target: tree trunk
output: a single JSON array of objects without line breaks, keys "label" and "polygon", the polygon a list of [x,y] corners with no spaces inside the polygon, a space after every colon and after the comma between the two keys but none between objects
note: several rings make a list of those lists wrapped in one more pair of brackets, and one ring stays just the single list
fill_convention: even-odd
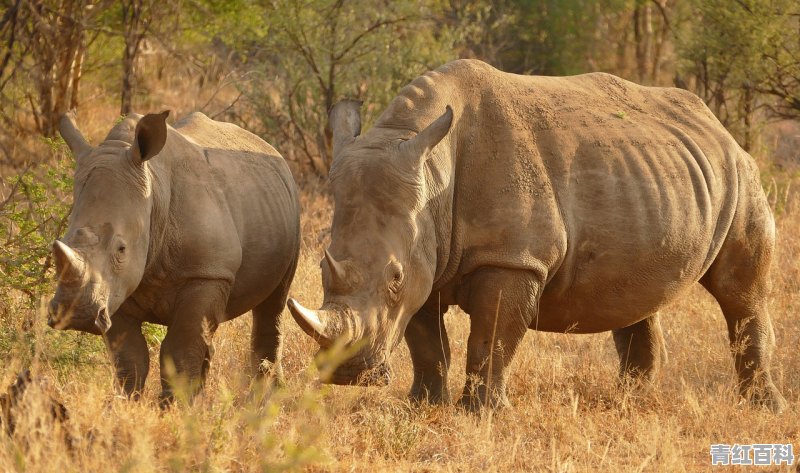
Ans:
[{"label": "tree trunk", "polygon": [[654,84],[658,83],[664,44],[666,43],[668,33],[670,26],[667,16],[667,0],[654,0],[658,4],[661,15],[659,22],[659,29],[658,33],[655,37],[652,58],[652,64],[651,79]]},{"label": "tree trunk", "polygon": [[27,12],[30,16],[30,28],[25,39],[28,43],[31,58],[34,65],[32,79],[38,96],[34,107],[38,131],[46,136],[55,136],[59,117],[70,108],[75,108],[78,104],[78,83],[80,78],[85,46],[85,18],[87,10],[82,0],[64,0],[55,8],[47,7],[42,0],[29,1]]},{"label": "tree trunk", "polygon": [[69,108],[71,110],[77,109],[78,105],[78,99],[80,80],[82,76],[82,69],[86,48],[85,41],[82,40],[80,43],[76,52],[76,57],[73,64],[72,75],[72,83],[71,98]]},{"label": "tree trunk", "polygon": [[638,81],[641,83],[647,78],[651,45],[652,32],[652,10],[650,5],[637,5],[634,11],[633,21]]},{"label": "tree trunk", "polygon": [[745,151],[750,152],[752,148],[752,118],[754,106],[754,97],[752,85],[745,84],[744,89],[743,105],[744,111],[743,110],[744,132],[744,140],[743,147]]},{"label": "tree trunk", "polygon": [[123,20],[124,36],[125,45],[123,52],[122,64],[123,68],[121,90],[121,103],[120,114],[124,116],[132,112],[132,102],[135,84],[135,64],[138,54],[141,42],[144,36],[143,14],[143,0],[123,0],[121,3]]}]

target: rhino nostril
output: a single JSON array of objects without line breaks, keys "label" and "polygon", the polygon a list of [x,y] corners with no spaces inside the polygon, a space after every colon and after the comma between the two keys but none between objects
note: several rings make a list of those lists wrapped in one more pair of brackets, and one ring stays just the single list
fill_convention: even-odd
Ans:
[{"label": "rhino nostril", "polygon": [[107,311],[107,307],[101,307],[98,311],[95,321],[95,325],[100,331],[102,335],[107,332],[111,325],[111,321]]},{"label": "rhino nostril", "polygon": [[48,323],[51,327],[55,324],[58,314],[59,304],[52,299],[48,305]]}]

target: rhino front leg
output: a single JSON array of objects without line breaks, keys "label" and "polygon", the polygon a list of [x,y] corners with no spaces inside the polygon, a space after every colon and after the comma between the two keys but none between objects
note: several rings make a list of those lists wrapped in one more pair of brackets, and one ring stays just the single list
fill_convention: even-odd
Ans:
[{"label": "rhino front leg", "polygon": [[118,311],[113,317],[111,327],[103,337],[113,364],[118,385],[130,399],[139,400],[149,369],[149,352],[146,341],[141,330],[142,323]]},{"label": "rhino front leg", "polygon": [[201,390],[210,367],[213,350],[211,342],[219,320],[222,320],[230,288],[230,283],[219,281],[202,281],[186,285],[180,292],[173,318],[161,347],[160,356],[162,393],[160,397],[161,405],[165,406],[174,400],[175,390],[179,385],[185,389],[189,401]]},{"label": "rhino front leg", "polygon": [[409,397],[415,401],[426,401],[438,404],[449,403],[448,381],[447,374],[450,363],[450,349],[448,337],[445,329],[443,317],[448,307],[440,307],[436,304],[427,304],[411,318],[405,332],[405,337],[411,356],[414,373],[414,378]]},{"label": "rhino front leg", "polygon": [[535,317],[541,285],[538,278],[532,272],[495,268],[484,268],[475,273],[469,282],[467,295],[459,295],[459,304],[470,315],[471,329],[468,341],[466,374],[467,380],[460,403],[471,410],[476,410],[483,406],[500,407],[509,405],[506,395],[507,368],[511,361],[519,344]]},{"label": "rhino front leg", "polygon": [[632,381],[636,382],[652,380],[655,375],[661,358],[665,350],[662,328],[660,322],[659,313],[655,314],[625,328],[613,330],[613,336],[617,352],[620,358],[620,377],[623,382]]}]

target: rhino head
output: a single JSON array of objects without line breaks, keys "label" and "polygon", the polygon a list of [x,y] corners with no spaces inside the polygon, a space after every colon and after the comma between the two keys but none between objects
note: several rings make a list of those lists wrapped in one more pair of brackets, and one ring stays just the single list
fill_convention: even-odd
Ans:
[{"label": "rhino head", "polygon": [[149,248],[150,218],[153,208],[151,177],[147,161],[161,151],[165,144],[167,135],[166,121],[169,111],[158,114],[147,114],[136,123],[132,143],[130,139],[133,120],[127,119],[115,127],[104,142],[93,148],[85,139],[75,125],[72,114],[65,115],[60,122],[59,131],[74,154],[76,161],[73,205],[68,228],[63,238],[53,243],[53,254],[58,282],[57,288],[48,308],[48,323],[52,328],[78,330],[95,334],[103,334],[111,327],[111,317],[123,302],[137,287],[143,276]]},{"label": "rhino head", "polygon": [[333,138],[333,162],[330,174],[330,183],[334,198],[334,212],[330,245],[321,261],[324,301],[320,310],[307,309],[294,299],[289,299],[288,306],[296,322],[325,349],[340,338],[349,344],[361,341],[360,351],[338,367],[328,381],[337,384],[375,384],[389,382],[388,356],[401,339],[411,317],[426,301],[432,288],[436,266],[437,245],[433,217],[426,203],[431,189],[426,185],[424,165],[432,150],[448,133],[453,117],[451,108],[419,133],[376,126],[360,137],[360,101],[345,101],[333,106],[329,117]]}]

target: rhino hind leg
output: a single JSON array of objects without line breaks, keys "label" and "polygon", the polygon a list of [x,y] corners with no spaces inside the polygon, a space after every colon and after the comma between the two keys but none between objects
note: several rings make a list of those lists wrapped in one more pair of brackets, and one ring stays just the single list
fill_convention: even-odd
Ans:
[{"label": "rhino hind leg", "polygon": [[656,313],[630,326],[613,330],[613,336],[616,349],[620,359],[620,378],[625,384],[630,382],[637,383],[653,380],[665,351],[663,334],[658,313]]},{"label": "rhino hind leg", "polygon": [[467,349],[466,384],[459,404],[474,412],[483,407],[497,408],[509,406],[506,391],[507,369],[512,360],[517,348],[535,317],[542,285],[535,275],[528,271],[486,267],[479,270],[471,276],[468,286],[468,294],[459,294],[459,305],[470,315],[471,325]]},{"label": "rhino hind leg", "polygon": [[265,377],[281,383],[283,376],[282,368],[280,363],[281,347],[281,333],[280,329],[281,315],[286,304],[288,292],[281,288],[274,292],[270,297],[253,309],[253,322],[252,326],[250,362],[252,375],[260,378]]},{"label": "rhino hind leg", "polygon": [[141,330],[142,323],[127,316],[119,310],[114,316],[112,325],[103,337],[111,358],[118,384],[128,398],[138,400],[143,388],[149,369],[149,350],[144,336]]},{"label": "rhino hind leg", "polygon": [[440,308],[437,303],[434,307],[423,306],[410,320],[405,332],[405,338],[410,352],[414,373],[414,378],[409,396],[413,401],[420,402],[425,401],[435,404],[444,404],[450,401],[447,374],[451,359],[449,341],[444,325],[443,315],[447,310],[447,306]]},{"label": "rhino hind leg", "polygon": [[265,378],[278,383],[284,383],[283,372],[281,363],[282,341],[282,335],[280,330],[281,316],[286,306],[290,287],[294,277],[297,265],[296,256],[279,285],[267,299],[253,309],[253,321],[252,325],[250,362],[252,375],[259,378]]},{"label": "rhino hind leg", "polygon": [[768,311],[769,273],[774,247],[774,234],[771,217],[765,216],[769,211],[765,199],[760,209],[762,213],[752,212],[748,221],[735,221],[715,261],[700,282],[718,302],[726,320],[740,394],[755,404],[765,406],[776,412],[781,411],[787,403],[772,381],[770,370],[771,351],[775,341],[773,328]]},{"label": "rhino hind leg", "polygon": [[169,405],[173,400],[179,389],[189,402],[202,388],[209,370],[213,352],[212,339],[219,320],[223,320],[224,312],[231,284],[223,281],[204,280],[187,284],[180,292],[172,322],[162,343],[160,353],[161,377],[162,393],[160,397],[160,403],[162,407]]}]

